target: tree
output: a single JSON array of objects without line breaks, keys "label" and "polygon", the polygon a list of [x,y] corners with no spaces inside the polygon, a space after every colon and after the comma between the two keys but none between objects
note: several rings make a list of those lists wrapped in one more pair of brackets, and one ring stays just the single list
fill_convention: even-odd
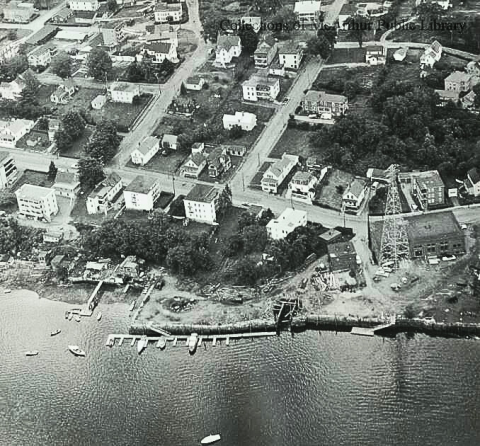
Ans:
[{"label": "tree", "polygon": [[265,226],[254,225],[245,227],[242,232],[243,246],[245,253],[247,254],[255,252],[263,252],[267,243],[267,232]]},{"label": "tree", "polygon": [[474,103],[476,108],[480,108],[480,84],[476,84],[472,89],[476,96],[475,97],[475,101]]},{"label": "tree", "polygon": [[345,19],[344,25],[349,32],[348,36],[355,39],[359,43],[359,47],[362,48],[363,43],[364,39],[368,31],[373,31],[373,24],[369,18],[361,15],[350,16],[346,21]]},{"label": "tree", "polygon": [[323,25],[317,32],[317,37],[321,38],[322,37],[326,38],[330,43],[333,47],[337,40],[337,30],[335,26],[331,26],[324,24]]},{"label": "tree", "polygon": [[97,125],[94,133],[84,148],[85,153],[90,157],[100,160],[104,164],[112,159],[116,153],[121,140],[117,133],[117,129],[115,123],[110,120],[102,119]]},{"label": "tree", "polygon": [[273,33],[275,37],[282,38],[287,38],[294,29],[296,22],[296,18],[295,14],[293,10],[285,7],[282,7],[274,16],[272,19],[272,23],[276,25]]},{"label": "tree", "polygon": [[228,21],[224,20],[219,14],[215,12],[211,12],[209,15],[204,17],[202,35],[206,43],[208,40],[214,43],[217,41],[217,36],[220,31],[225,31],[230,30],[231,27]]},{"label": "tree", "polygon": [[52,72],[63,79],[70,77],[72,73],[72,61],[69,55],[64,51],[59,51],[53,59],[51,64],[51,68]]},{"label": "tree", "polygon": [[307,49],[308,53],[315,56],[319,56],[323,59],[327,59],[331,54],[333,47],[329,40],[323,36],[321,37],[312,37],[307,43]]},{"label": "tree", "polygon": [[110,12],[114,12],[117,11],[118,7],[117,1],[115,0],[107,0],[107,7]]},{"label": "tree", "polygon": [[132,83],[140,82],[145,80],[145,73],[142,69],[141,65],[140,65],[135,61],[133,61],[127,68],[125,75],[126,78],[128,82],[134,82]]},{"label": "tree", "polygon": [[160,65],[160,71],[167,75],[167,76],[173,73],[175,69],[175,66],[169,59],[165,58]]},{"label": "tree", "polygon": [[79,179],[81,186],[83,190],[88,190],[92,189],[106,177],[103,170],[103,164],[97,159],[89,157],[90,158],[81,158],[78,163],[78,169]]},{"label": "tree", "polygon": [[232,193],[230,188],[228,184],[224,187],[218,198],[218,214],[222,217],[223,217],[226,211],[231,207],[232,203]]},{"label": "tree", "polygon": [[27,70],[22,74],[25,84],[25,88],[29,90],[34,94],[36,94],[37,93],[40,86],[40,83],[37,78],[33,73],[31,70]]},{"label": "tree", "polygon": [[108,53],[100,48],[94,47],[90,53],[87,60],[88,76],[90,76],[97,80],[105,81],[112,69],[112,61]]},{"label": "tree", "polygon": [[249,54],[253,54],[257,48],[259,41],[258,34],[250,27],[245,27],[240,30],[238,34],[241,40],[242,50]]},{"label": "tree", "polygon": [[350,80],[352,81],[347,81],[344,83],[344,87],[343,94],[350,100],[354,99],[361,91],[361,87],[359,83],[354,80]]},{"label": "tree", "polygon": [[228,134],[231,139],[238,139],[242,137],[244,132],[240,125],[233,125],[229,130]]},{"label": "tree", "polygon": [[56,177],[58,169],[56,167],[54,162],[52,160],[49,167],[48,176],[48,177],[50,181],[54,181]]},{"label": "tree", "polygon": [[424,2],[416,7],[416,13],[419,18],[422,22],[426,22],[428,23],[441,20],[445,13],[442,7],[437,3]]},{"label": "tree", "polygon": [[279,0],[255,0],[253,4],[254,8],[258,11],[262,13],[266,13],[268,14],[275,13],[277,9],[281,8],[282,4],[283,3]]},{"label": "tree", "polygon": [[245,227],[250,226],[256,224],[256,220],[255,216],[251,213],[247,211],[246,211],[241,214],[240,215],[238,219],[238,227],[239,231],[242,231]]},{"label": "tree", "polygon": [[66,113],[61,119],[61,129],[70,137],[72,141],[76,140],[81,137],[84,131],[86,126],[86,122],[83,116],[78,112],[73,110]]},{"label": "tree", "polygon": [[187,90],[185,85],[182,81],[180,88],[180,94],[181,96],[185,96],[187,94]]},{"label": "tree", "polygon": [[16,195],[12,192],[6,189],[4,189],[0,191],[0,209],[5,210],[5,209],[9,209],[13,207],[17,204]]},{"label": "tree", "polygon": [[246,257],[243,257],[236,263],[232,272],[232,275],[234,275],[237,284],[248,285],[253,286],[256,282],[259,276],[258,270],[254,261]]}]

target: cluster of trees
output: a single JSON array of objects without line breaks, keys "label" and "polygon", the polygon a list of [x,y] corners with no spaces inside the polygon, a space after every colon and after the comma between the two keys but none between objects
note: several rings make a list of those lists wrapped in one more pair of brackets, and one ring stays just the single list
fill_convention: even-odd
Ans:
[{"label": "cluster of trees", "polygon": [[165,264],[174,271],[186,275],[191,275],[201,270],[208,270],[212,264],[208,250],[208,235],[204,234],[197,236],[191,235],[183,228],[172,222],[171,218],[163,214],[154,214],[153,218],[147,222],[130,222],[115,220],[104,222],[98,230],[88,232],[82,236],[82,245],[95,256],[117,257],[131,255],[136,255],[156,264]]},{"label": "cluster of trees", "polygon": [[59,130],[55,134],[54,139],[57,147],[60,152],[67,150],[76,141],[83,135],[87,122],[85,113],[82,111],[76,111],[72,110],[62,116]]},{"label": "cluster of trees", "polygon": [[117,133],[117,128],[114,122],[110,120],[104,119],[97,123],[95,131],[87,143],[84,147],[84,151],[87,156],[98,160],[104,164],[112,159],[116,153],[121,141],[120,137]]},{"label": "cluster of trees", "polygon": [[372,90],[371,105],[376,114],[376,118],[368,118],[354,114],[350,114],[338,120],[333,126],[323,127],[310,137],[311,144],[324,152],[324,161],[359,174],[364,174],[368,167],[384,168],[394,162],[413,168],[425,168],[435,169],[462,177],[469,166],[480,164],[480,156],[471,145],[480,135],[480,127],[476,116],[452,103],[444,107],[439,107],[439,96],[429,87],[420,87],[407,81],[390,81],[384,82],[382,77],[377,85]]},{"label": "cluster of trees", "polygon": [[51,63],[51,71],[58,76],[64,79],[71,77],[72,73],[72,60],[70,56],[64,51],[59,51],[53,59]]},{"label": "cluster of trees", "polygon": [[91,157],[84,157],[79,160],[78,165],[78,172],[80,185],[83,190],[91,190],[105,178],[105,174],[103,169],[103,165],[101,161],[95,158]]},{"label": "cluster of trees", "polygon": [[145,82],[154,83],[159,82],[159,79],[167,77],[173,73],[175,66],[172,62],[166,59],[160,64],[154,64],[151,59],[144,57],[140,64],[135,61],[129,65],[125,73],[125,80],[129,82]]},{"label": "cluster of trees", "polygon": [[0,222],[0,252],[15,254],[21,252],[29,252],[36,246],[42,242],[42,235],[44,231],[40,229],[31,227],[20,226],[14,218],[2,220]]},{"label": "cluster of trees", "polygon": [[89,54],[87,61],[88,76],[90,76],[97,80],[101,81],[105,81],[108,77],[112,70],[112,60],[109,54],[104,50],[98,47],[94,47]]},{"label": "cluster of trees", "polygon": [[[266,226],[274,215],[268,208],[259,219],[248,212],[241,214],[238,221],[239,228],[237,233],[231,236],[223,253],[227,257],[233,258],[239,257],[233,268],[226,272],[226,277],[238,284],[254,285],[259,279],[290,270],[294,270],[303,264],[306,258],[313,253],[320,255],[326,254],[326,247],[319,237],[320,232],[324,230],[321,226],[313,225],[297,228],[283,240],[272,240],[267,237]],[[265,253],[270,260],[258,263],[258,253]]]},{"label": "cluster of trees", "polygon": [[0,80],[3,82],[9,82],[13,80],[20,74],[24,72],[28,69],[28,60],[26,55],[20,53],[5,62],[0,64]]}]

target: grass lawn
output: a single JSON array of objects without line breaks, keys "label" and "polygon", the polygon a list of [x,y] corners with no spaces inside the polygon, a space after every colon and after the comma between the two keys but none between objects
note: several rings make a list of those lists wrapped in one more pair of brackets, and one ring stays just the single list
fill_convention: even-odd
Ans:
[{"label": "grass lawn", "polygon": [[[92,225],[99,225],[108,218],[104,213],[92,214],[87,214],[86,201],[87,197],[90,192],[89,190],[82,195],[79,195],[76,200],[75,204],[70,214],[73,219],[76,223],[80,223]],[[113,212],[108,215],[113,217]]]},{"label": "grass lawn", "polygon": [[116,103],[112,102],[107,102],[102,110],[91,111],[92,115],[97,122],[103,117],[111,120],[115,122],[120,131],[129,130],[135,120],[143,110],[150,102],[153,96],[149,94],[141,95],[133,104]]},{"label": "grass lawn", "polygon": [[57,86],[53,85],[41,85],[37,94],[39,105],[49,107],[55,115],[60,116],[71,110],[89,110],[91,102],[97,95],[101,93],[101,90],[96,89],[80,88],[72,97],[67,104],[55,104],[50,101],[51,94],[56,90]]},{"label": "grass lawn", "polygon": [[42,172],[26,169],[18,180],[13,187],[14,192],[16,191],[25,184],[29,184],[37,186],[45,187],[49,188],[53,186],[54,182],[48,178],[48,172]]},{"label": "grass lawn", "polygon": [[174,198],[174,194],[170,192],[161,191],[159,198],[157,200],[154,205],[155,208],[166,209],[170,203]]},{"label": "grass lawn", "polygon": [[[344,191],[345,191],[350,183],[355,177],[354,175],[337,169],[332,169],[317,187],[315,199],[315,204],[340,211],[342,207],[342,199]],[[337,191],[337,187],[341,186],[343,189],[341,192]]]},{"label": "grass lawn", "polygon": [[[33,128],[29,133],[18,140],[16,144],[17,148],[32,150],[36,152],[46,152],[51,145],[52,144],[49,139],[47,131],[40,131]],[[28,140],[29,142],[35,141],[37,143],[33,146],[28,144]]]},{"label": "grass lawn", "polygon": [[263,177],[263,175],[266,171],[273,163],[268,162],[264,162],[255,175],[252,179],[252,180],[248,187],[255,189],[260,189],[261,191],[261,181]]},{"label": "grass lawn", "polygon": [[366,52],[365,48],[339,48],[334,50],[327,62],[326,65],[329,65],[343,63],[365,63],[365,58]]},{"label": "grass lawn", "polygon": [[269,155],[270,158],[278,158],[280,159],[283,153],[287,153],[301,156],[306,158],[310,156],[315,155],[314,148],[309,145],[309,138],[314,132],[290,128],[287,127],[279,140]]},{"label": "grass lawn", "polygon": [[159,152],[149,161],[147,165],[141,167],[132,163],[130,159],[126,167],[132,167],[138,169],[140,174],[142,170],[146,170],[169,174],[175,174],[179,168],[184,162],[188,155],[183,152],[177,151],[170,151],[169,156],[164,156]]}]

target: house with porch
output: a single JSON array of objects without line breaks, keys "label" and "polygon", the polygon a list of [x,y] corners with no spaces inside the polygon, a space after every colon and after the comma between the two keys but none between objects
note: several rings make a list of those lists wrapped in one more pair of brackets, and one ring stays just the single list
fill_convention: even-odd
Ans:
[{"label": "house with porch", "polygon": [[366,187],[366,181],[360,178],[355,178],[349,185],[342,197],[342,205],[345,210],[349,210],[358,211],[365,197]]},{"label": "house with porch", "polygon": [[286,199],[290,199],[300,201],[306,203],[311,204],[315,196],[315,187],[318,183],[318,178],[309,172],[297,171],[288,185],[288,191],[287,189]]},{"label": "house with porch", "polygon": [[339,116],[345,114],[348,109],[348,100],[346,96],[333,94],[329,94],[323,91],[309,90],[304,96],[301,102],[301,105],[304,110],[309,113],[314,113],[318,115],[327,114],[334,116]]},{"label": "house with porch", "polygon": [[152,158],[152,157],[156,155],[160,149],[160,140],[153,136],[148,136],[138,143],[138,144],[131,153],[131,157],[132,163],[143,166],[149,162]]},{"label": "house with porch", "polygon": [[258,44],[257,48],[254,53],[254,62],[256,67],[261,68],[265,68],[269,66],[274,59],[277,53],[278,49],[278,44],[272,36],[266,35],[261,40]]},{"label": "house with porch", "polygon": [[86,206],[88,214],[105,213],[111,208],[114,200],[122,189],[123,185],[120,177],[117,173],[113,172],[105,178],[102,182],[98,184],[92,192],[87,196]]},{"label": "house with porch", "polygon": [[241,41],[239,36],[231,35],[219,35],[217,39],[216,53],[215,62],[216,65],[224,67],[232,62],[233,57],[239,57],[242,51]]},{"label": "house with porch", "polygon": [[268,168],[263,175],[261,182],[261,186],[263,191],[273,193],[277,193],[278,189],[281,184],[292,170],[293,168],[299,164],[299,157],[296,155],[292,155],[284,153],[281,159],[277,161]]},{"label": "house with porch", "polygon": [[259,100],[264,100],[271,101],[275,100],[280,92],[280,84],[279,79],[266,76],[252,75],[249,80],[242,82],[243,98],[245,100],[255,102]]}]

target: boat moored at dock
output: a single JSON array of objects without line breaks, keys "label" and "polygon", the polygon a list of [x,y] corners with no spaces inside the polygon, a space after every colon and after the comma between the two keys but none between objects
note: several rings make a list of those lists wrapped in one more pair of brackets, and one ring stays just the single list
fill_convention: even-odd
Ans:
[{"label": "boat moored at dock", "polygon": [[77,314],[75,316],[75,320],[76,322],[80,322],[81,320],[80,316]]},{"label": "boat moored at dock", "polygon": [[163,337],[159,339],[156,346],[162,350],[164,350],[166,347],[166,339]]},{"label": "boat moored at dock", "polygon": [[148,344],[148,339],[146,336],[142,336],[138,342],[137,345],[137,350],[138,354],[141,354],[146,348]]},{"label": "boat moored at dock", "polygon": [[130,306],[129,310],[130,312],[134,310],[135,306],[135,301],[133,301]]},{"label": "boat moored at dock", "polygon": [[99,322],[102,318],[102,314],[100,311],[97,315],[97,319]]},{"label": "boat moored at dock", "polygon": [[85,351],[81,350],[78,346],[73,345],[69,345],[68,348],[70,352],[76,356],[80,356],[85,357],[86,355]]},{"label": "boat moored at dock", "polygon": [[222,437],[218,434],[212,434],[202,439],[200,443],[203,445],[212,444],[218,442],[221,438]]},{"label": "boat moored at dock", "polygon": [[196,351],[198,344],[199,340],[198,335],[197,333],[192,333],[188,339],[187,343],[189,351],[189,352],[192,356]]}]

